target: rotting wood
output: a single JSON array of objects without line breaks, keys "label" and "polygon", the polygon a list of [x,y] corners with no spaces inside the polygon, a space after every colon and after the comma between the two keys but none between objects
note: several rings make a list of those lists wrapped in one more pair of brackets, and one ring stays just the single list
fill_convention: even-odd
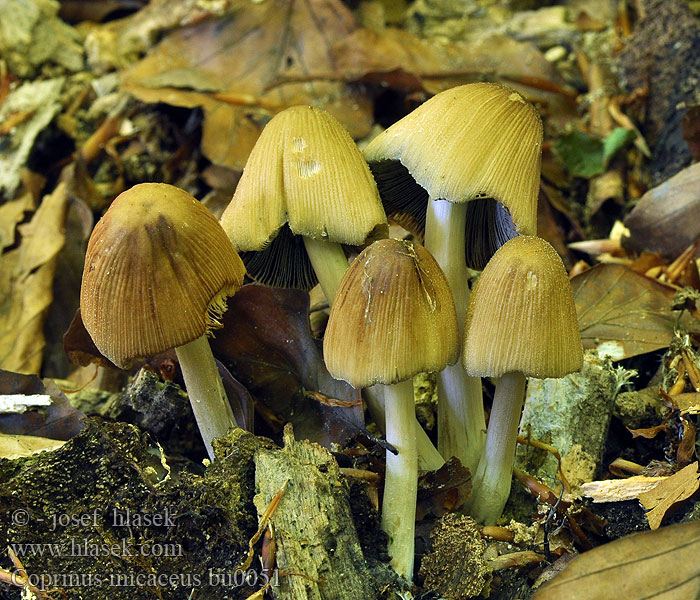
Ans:
[{"label": "rotting wood", "polygon": [[256,456],[256,494],[254,501],[259,515],[263,513],[274,495],[288,482],[286,491],[271,521],[274,528],[277,545],[276,555],[280,583],[275,589],[276,597],[290,600],[372,600],[379,596],[362,553],[351,513],[346,489],[340,482],[340,472],[336,461],[328,451],[317,444],[295,440],[291,426],[287,425],[284,432],[284,448],[278,450],[260,449]]}]

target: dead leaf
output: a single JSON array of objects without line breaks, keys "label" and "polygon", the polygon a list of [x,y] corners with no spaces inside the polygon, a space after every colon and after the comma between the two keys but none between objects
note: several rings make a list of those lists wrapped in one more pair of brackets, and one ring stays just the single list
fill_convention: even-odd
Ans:
[{"label": "dead leaf", "polygon": [[666,479],[651,490],[639,495],[639,501],[647,511],[647,519],[651,530],[658,529],[666,513],[674,504],[686,500],[696,492],[700,486],[700,482],[698,478],[698,465],[696,461]]},{"label": "dead leaf", "polygon": [[645,251],[656,252],[668,258],[675,258],[700,238],[700,195],[697,190],[700,183],[700,162],[684,169],[660,185],[645,193],[623,223],[630,231],[630,237],[622,239],[623,246],[630,251],[637,252]]},{"label": "dead leaf", "polygon": [[[45,196],[29,222],[23,223],[18,221],[14,223],[13,241],[0,249],[0,345],[0,366],[6,370],[29,373],[38,373],[41,367],[43,347],[45,343],[43,329],[44,314],[53,300],[53,282],[57,255],[63,246],[65,238],[63,230],[67,205],[66,184],[59,184],[52,194]],[[20,199],[21,211],[15,207],[7,210],[17,217],[24,214],[28,205],[26,199]],[[9,236],[3,235],[3,243],[9,241]]]},{"label": "dead leaf", "polygon": [[678,446],[676,454],[676,460],[679,465],[687,465],[695,459],[696,435],[697,431],[695,426],[692,422],[681,415],[680,419],[683,429],[682,438]]},{"label": "dead leaf", "polygon": [[362,399],[360,398],[355,400],[347,401],[340,400],[336,398],[332,398],[318,392],[304,390],[304,395],[309,398],[314,400],[326,406],[336,406],[346,408],[362,405]]},{"label": "dead leaf", "polygon": [[164,102],[178,106],[202,107],[205,117],[203,125],[202,148],[206,156],[216,164],[242,171],[248,155],[261,130],[271,115],[292,105],[309,104],[323,107],[330,112],[357,138],[368,134],[373,121],[370,101],[360,90],[342,82],[327,80],[336,73],[335,60],[330,51],[330,45],[343,39],[356,29],[355,20],[348,8],[338,0],[284,0],[272,2],[252,2],[240,0],[233,2],[230,14],[173,31],[152,51],[123,76],[122,87],[145,102]]},{"label": "dead leaf", "polygon": [[51,405],[44,409],[36,411],[28,411],[21,414],[0,415],[0,433],[12,435],[31,435],[44,437],[56,440],[68,440],[79,432],[83,427],[83,413],[74,408],[52,380],[47,379],[43,382],[36,375],[27,375],[0,370],[0,394],[48,394],[51,398]]},{"label": "dead leaf", "polygon": [[437,517],[441,517],[448,512],[453,512],[460,508],[471,494],[472,484],[471,475],[468,469],[462,465],[456,457],[452,457],[439,469],[435,471],[430,471],[420,477],[418,483],[416,519],[421,521],[428,515],[433,515]]},{"label": "dead leaf", "polygon": [[601,264],[571,279],[584,349],[596,349],[600,355],[607,354],[615,361],[667,347],[672,338],[677,316],[670,309],[674,290],[640,275],[621,265]]},{"label": "dead leaf", "polygon": [[10,459],[10,460],[31,455],[38,452],[56,449],[66,442],[42,437],[21,435],[12,435],[0,434],[0,458]]},{"label": "dead leaf", "polygon": [[[19,115],[28,115],[23,121],[17,123],[3,139],[3,149],[0,155],[0,191],[11,197],[21,182],[21,170],[27,163],[27,159],[38,135],[45,130],[61,107],[60,95],[66,78],[56,78],[42,81],[27,82],[13,90],[0,107],[0,123],[4,123]],[[9,58],[10,52],[5,45],[4,50],[5,57]],[[6,10],[3,15],[5,19],[10,13]],[[15,19],[15,24],[24,19]]]},{"label": "dead leaf", "polygon": [[632,534],[580,555],[570,562],[562,572],[535,594],[533,600],[606,600],[613,598],[628,600],[681,600],[697,598],[700,591],[700,563],[697,559],[700,552],[700,521],[665,527],[655,531]]},{"label": "dead leaf", "polygon": [[677,409],[681,411],[689,411],[699,406],[700,404],[700,392],[692,392],[688,393],[684,393],[673,395],[672,399]]},{"label": "dead leaf", "polygon": [[563,87],[561,77],[554,68],[534,45],[517,41],[508,36],[493,34],[474,43],[448,42],[432,39],[423,39],[403,29],[387,28],[379,32],[359,28],[350,35],[336,42],[331,49],[339,72],[346,81],[358,80],[367,81],[406,92],[425,91],[434,94],[457,85],[486,77],[511,83],[523,83],[548,82],[552,91]]},{"label": "dead leaf", "polygon": [[[224,326],[211,341],[213,352],[267,409],[293,423],[298,436],[329,446],[331,442],[343,444],[358,433],[364,424],[359,392],[344,382],[332,378],[326,369],[318,343],[310,334],[308,318],[309,297],[307,293],[298,290],[276,289],[254,284],[244,286],[236,295],[229,299],[228,308],[223,317]],[[305,396],[304,390],[318,392],[325,396],[344,402],[345,406],[327,406]]]},{"label": "dead leaf", "polygon": [[660,433],[670,434],[671,432],[669,426],[665,424],[661,424],[650,428],[630,429],[628,427],[628,431],[632,434],[633,438],[642,437],[646,439],[653,439]]},{"label": "dead leaf", "polygon": [[90,365],[92,363],[110,368],[117,368],[112,362],[102,355],[87,331],[82,320],[79,307],[63,337],[63,348],[70,361],[83,367]]}]

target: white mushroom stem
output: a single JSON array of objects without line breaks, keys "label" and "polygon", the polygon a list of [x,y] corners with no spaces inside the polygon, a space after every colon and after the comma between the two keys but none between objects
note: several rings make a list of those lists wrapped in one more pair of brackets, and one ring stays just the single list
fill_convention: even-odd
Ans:
[{"label": "white mushroom stem", "polygon": [[303,235],[305,248],[313,267],[323,292],[330,306],[332,305],[341,281],[348,267],[348,262],[340,243],[312,239]]},{"label": "white mushroom stem", "polygon": [[[459,363],[448,367],[438,374],[438,450],[444,458],[456,456],[473,474],[477,468],[484,444],[486,427],[483,406],[481,378],[468,376]],[[465,231],[467,212],[467,203],[457,204],[442,200],[430,199],[428,203],[426,214],[425,247],[434,257],[446,275],[454,298],[460,334],[464,334],[464,325],[469,298],[468,275],[465,257]]]},{"label": "white mushroom stem", "polygon": [[388,552],[391,557],[391,564],[395,571],[410,581],[413,577],[415,522],[418,469],[416,443],[416,422],[414,405],[412,380],[408,379],[393,385],[387,385],[384,389],[386,416],[386,438],[398,451],[398,456],[387,450],[386,457],[386,469],[382,516],[382,528],[389,536]]},{"label": "white mushroom stem", "polygon": [[206,336],[202,336],[187,344],[175,348],[194,415],[209,456],[211,460],[215,459],[212,443],[213,439],[224,436],[229,428],[237,426],[219,374],[213,354]]},{"label": "white mushroom stem", "polygon": [[[425,431],[418,421],[414,417],[416,430],[416,441],[418,456],[418,469],[421,471],[432,471],[437,470],[445,464],[445,460],[435,447]],[[385,409],[383,393],[384,386],[380,384],[375,385],[364,389],[364,393],[368,408],[372,418],[386,435],[385,426]]]},{"label": "white mushroom stem", "polygon": [[501,515],[510,492],[518,429],[523,405],[526,382],[525,376],[520,371],[506,374],[497,381],[484,451],[473,479],[473,493],[467,507],[468,513],[483,525],[493,525]]}]

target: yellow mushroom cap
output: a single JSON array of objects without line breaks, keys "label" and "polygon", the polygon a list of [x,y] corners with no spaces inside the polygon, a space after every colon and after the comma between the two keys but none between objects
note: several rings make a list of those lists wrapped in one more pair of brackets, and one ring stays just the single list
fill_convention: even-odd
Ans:
[{"label": "yellow mushroom cap", "polygon": [[542,123],[534,107],[515,91],[493,83],[472,83],[443,91],[430,99],[376,137],[365,149],[364,154],[377,180],[387,213],[392,218],[400,212],[407,197],[417,206],[407,208],[412,214],[411,220],[424,224],[424,216],[418,212],[418,205],[430,198],[459,203],[482,198],[494,198],[507,209],[518,232],[527,235],[536,235],[537,199],[539,186],[542,134]]},{"label": "yellow mushroom cap", "polygon": [[376,383],[391,384],[407,379],[422,371],[438,371],[457,360],[459,352],[459,336],[453,299],[444,274],[430,253],[421,246],[407,241],[388,239],[375,242],[361,253],[345,274],[332,308],[324,339],[324,358],[329,371],[335,378],[343,379],[355,387],[366,387]]},{"label": "yellow mushroom cap", "polygon": [[293,233],[317,239],[352,245],[361,245],[375,227],[387,222],[376,186],[365,160],[349,134],[331,114],[322,109],[306,106],[293,106],[279,113],[266,125],[252,151],[231,202],[222,215],[221,224],[238,251],[257,251],[263,249],[286,222]]},{"label": "yellow mushroom cap", "polygon": [[219,325],[216,319],[225,307],[225,297],[234,294],[242,285],[245,268],[215,217],[191,195],[176,187],[167,184],[147,183],[135,186],[118,196],[95,227],[88,243],[80,296],[81,315],[86,328],[99,350],[116,365],[127,368],[135,358],[146,357],[191,342]]},{"label": "yellow mushroom cap", "polygon": [[580,370],[583,358],[579,327],[571,287],[562,260],[549,243],[535,236],[519,236],[505,243],[493,256],[481,274],[472,293],[466,319],[464,348],[462,358],[465,369],[471,376],[498,377],[510,372],[521,372],[530,377],[542,378],[559,377]]}]

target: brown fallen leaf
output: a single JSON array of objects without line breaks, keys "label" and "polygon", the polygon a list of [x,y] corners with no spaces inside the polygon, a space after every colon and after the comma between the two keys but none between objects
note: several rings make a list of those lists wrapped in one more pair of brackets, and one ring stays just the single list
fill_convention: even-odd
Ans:
[{"label": "brown fallen leaf", "polygon": [[652,530],[658,529],[666,513],[674,504],[686,500],[696,492],[700,486],[698,471],[698,462],[696,461],[666,479],[652,489],[639,495],[639,501],[647,511],[647,519]]},{"label": "brown fallen leaf", "polygon": [[304,395],[309,398],[314,400],[326,406],[334,406],[346,408],[362,405],[362,398],[357,398],[356,400],[344,401],[336,398],[332,398],[318,392],[304,390]]},{"label": "brown fallen leaf", "polygon": [[699,406],[700,406],[700,392],[692,392],[688,393],[681,393],[672,396],[673,401],[676,408],[681,411],[689,411]]},{"label": "brown fallen leaf", "polygon": [[633,534],[604,545],[583,554],[571,561],[564,570],[535,594],[532,600],[607,600],[614,598],[629,600],[687,600],[696,599],[700,593],[700,562],[697,558],[700,553],[700,521],[664,527],[658,530]]},{"label": "brown fallen leaf", "polygon": [[[25,214],[33,209],[26,197],[0,206],[0,222],[3,222],[0,252],[0,361],[0,367],[7,370],[28,373],[38,373],[41,367],[43,349],[45,342],[43,329],[45,313],[53,299],[53,285],[57,254],[64,245],[65,237],[63,229],[68,201],[65,184],[59,184],[52,194],[45,196],[29,221],[24,223]],[[5,213],[15,220],[6,224],[3,219]]]},{"label": "brown fallen leaf", "polygon": [[441,517],[448,512],[453,512],[459,509],[471,494],[472,484],[471,475],[468,469],[462,465],[456,457],[451,457],[441,468],[435,471],[429,471],[420,477],[418,483],[416,519],[420,521],[431,514],[437,517]]},{"label": "brown fallen leaf", "polygon": [[512,84],[530,84],[549,91],[567,94],[560,76],[552,65],[534,45],[517,41],[509,36],[493,34],[474,43],[450,42],[422,38],[402,29],[386,28],[378,32],[367,29],[358,29],[350,35],[336,42],[331,48],[338,70],[338,74],[347,81],[358,80],[370,81],[406,92],[424,90],[433,94],[466,82],[486,77]]},{"label": "brown fallen leaf", "polygon": [[49,438],[56,440],[68,440],[81,431],[84,425],[82,421],[85,415],[73,407],[65,396],[52,380],[47,379],[43,381],[34,375],[27,375],[6,371],[0,369],[0,394],[48,394],[51,399],[51,405],[36,411],[32,410],[18,414],[10,414],[0,415],[0,433],[11,435],[31,435]]},{"label": "brown fallen leaf", "polygon": [[[353,15],[340,0],[324,0],[257,2],[233,0],[229,14],[175,30],[164,38],[160,44],[123,76],[122,87],[145,102],[161,102],[188,107],[201,106],[204,112],[202,151],[215,164],[242,171],[248,155],[261,130],[271,115],[292,105],[309,104],[323,107],[330,112],[357,138],[368,134],[372,124],[371,102],[359,89],[342,82],[328,80],[328,75],[336,72],[335,60],[330,51],[330,45],[348,36],[356,27]],[[303,80],[295,84],[288,80]]]},{"label": "brown fallen leaf", "polygon": [[674,290],[638,274],[623,265],[601,264],[576,276],[571,280],[584,348],[597,349],[599,354],[607,354],[615,361],[667,347],[671,341],[677,317],[670,309]]},{"label": "brown fallen leaf", "polygon": [[697,191],[700,184],[700,162],[684,169],[660,185],[653,188],[644,194],[624,221],[625,226],[630,230],[630,236],[622,240],[624,248],[634,252],[648,251],[658,253],[668,258],[675,258],[700,237],[700,195]]},{"label": "brown fallen leaf", "polygon": [[668,425],[664,424],[659,425],[648,428],[630,429],[628,427],[628,431],[632,434],[633,438],[642,437],[646,439],[653,439],[660,433],[670,434],[671,431]]},{"label": "brown fallen leaf", "polygon": [[[294,430],[298,437],[316,441],[328,447],[332,442],[343,444],[359,433],[364,424],[360,393],[345,382],[333,379],[326,369],[318,342],[310,334],[308,317],[309,295],[299,290],[279,289],[253,284],[244,286],[236,295],[229,299],[228,308],[223,317],[223,327],[211,341],[212,350],[238,380],[271,412],[294,424]],[[318,393],[341,402],[341,405],[329,406],[307,397],[303,391]]]}]

